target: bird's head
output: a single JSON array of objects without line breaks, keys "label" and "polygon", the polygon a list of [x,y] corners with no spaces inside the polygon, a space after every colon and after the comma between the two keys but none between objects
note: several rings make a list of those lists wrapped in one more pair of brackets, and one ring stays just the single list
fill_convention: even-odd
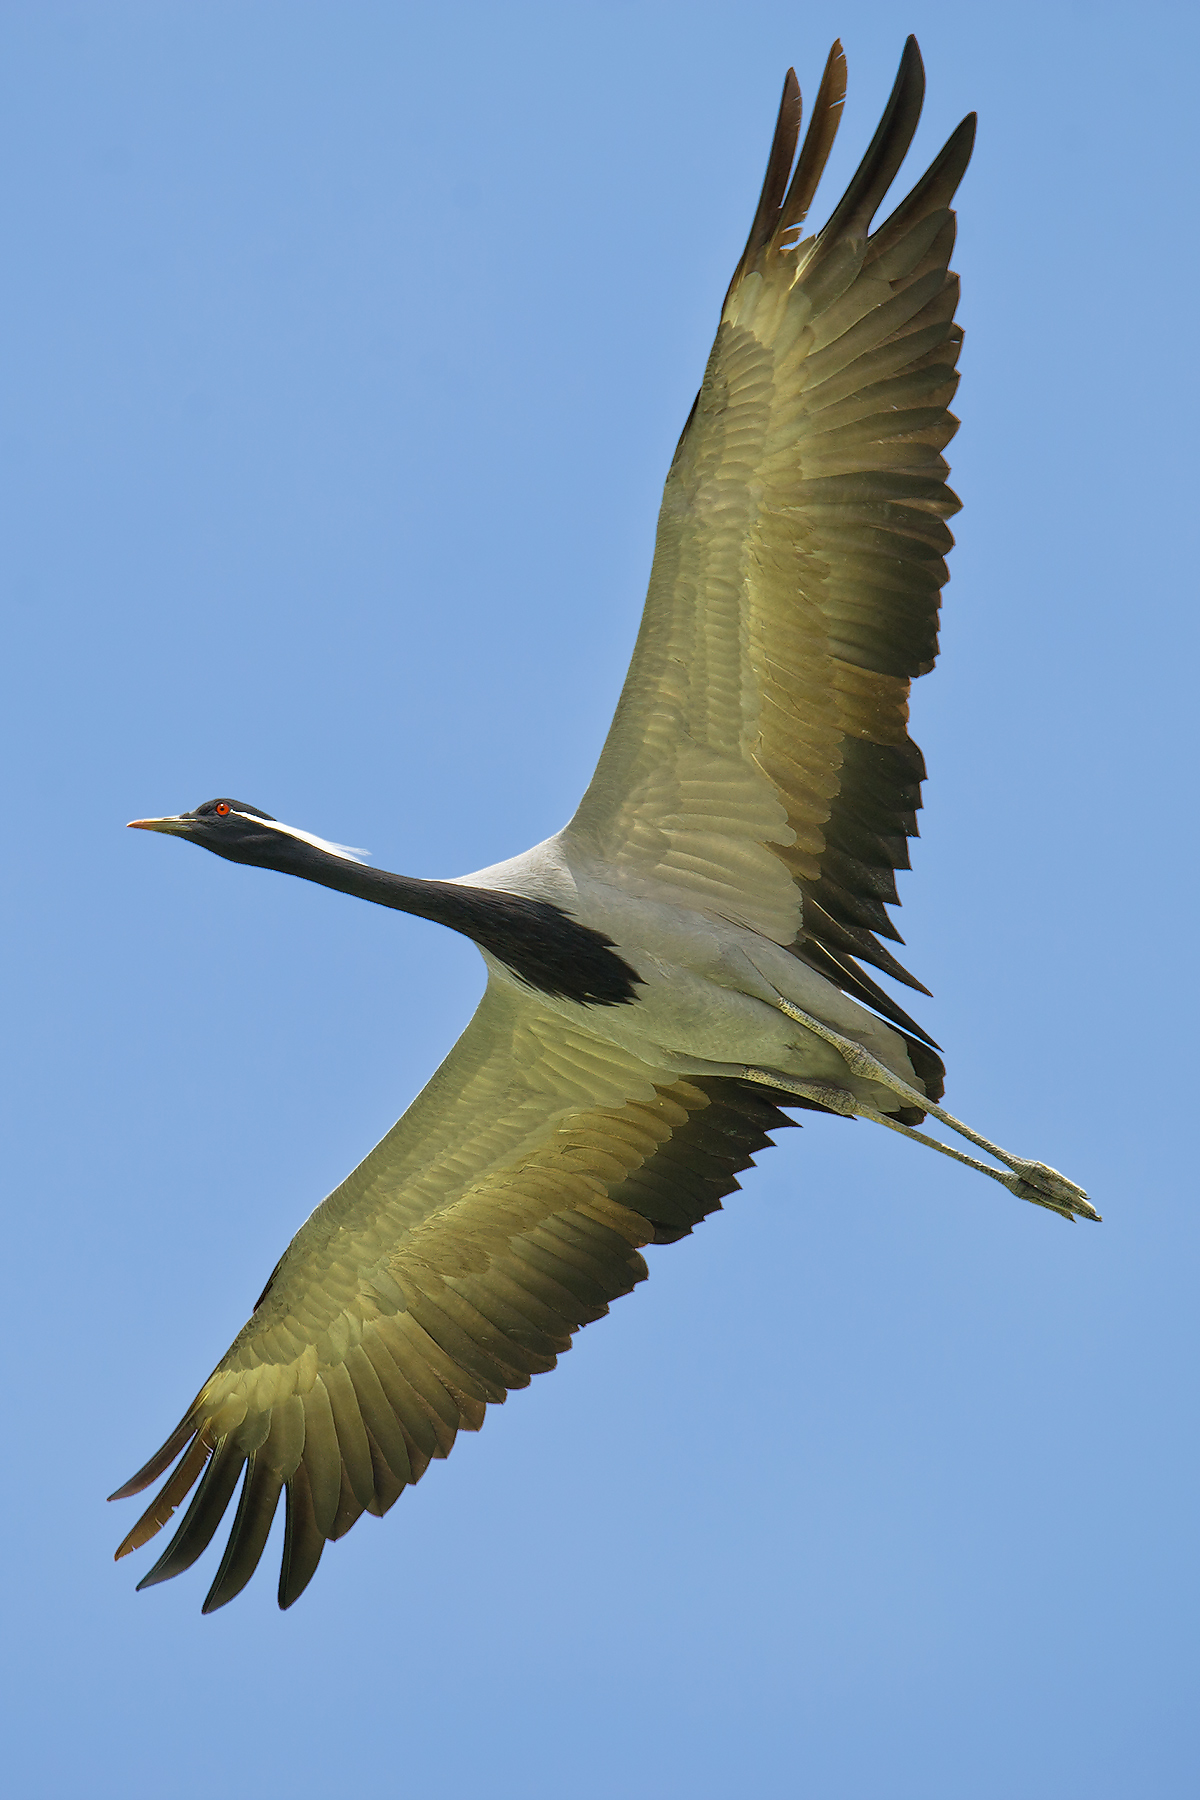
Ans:
[{"label": "bird's head", "polygon": [[131,827],[182,837],[227,859],[289,873],[301,873],[314,852],[360,863],[366,853],[322,839],[298,828],[286,825],[254,806],[229,798],[208,800],[190,812],[128,822]]}]

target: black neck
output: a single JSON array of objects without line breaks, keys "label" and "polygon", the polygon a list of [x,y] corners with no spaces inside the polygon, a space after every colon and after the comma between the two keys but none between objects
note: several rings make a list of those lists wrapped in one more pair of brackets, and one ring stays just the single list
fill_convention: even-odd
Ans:
[{"label": "black neck", "polygon": [[605,935],[579,923],[555,904],[495,890],[405,876],[363,865],[271,832],[271,841],[246,860],[306,879],[368,901],[439,923],[468,937],[537,991],[583,1004],[610,1005],[631,1001],[640,978],[621,958]]}]

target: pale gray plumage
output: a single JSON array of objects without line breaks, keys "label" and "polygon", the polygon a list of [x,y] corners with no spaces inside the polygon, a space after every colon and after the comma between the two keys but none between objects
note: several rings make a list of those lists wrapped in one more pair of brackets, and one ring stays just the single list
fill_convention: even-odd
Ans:
[{"label": "pale gray plumage", "polygon": [[[860,966],[862,959],[918,987],[880,942],[914,825],[924,765],[906,730],[910,679],[932,665],[954,497],[944,482],[957,351],[950,200],[970,154],[973,120],[965,121],[912,193],[873,236],[869,227],[915,131],[924,80],[911,39],[882,125],[825,230],[796,241],[835,132],[846,81],[835,45],[794,174],[801,100],[789,72],[762,199],[728,295],[702,387],[667,478],[645,616],[624,690],[593,780],[572,822],[534,851],[461,880],[462,889],[546,903],[607,939],[637,984],[629,1003],[588,1004],[537,987],[489,949],[487,994],[457,1046],[397,1125],[295,1235],[252,1316],[165,1446],[120,1493],[132,1494],[182,1460],[117,1554],[147,1542],[201,1478],[179,1531],[143,1586],[180,1572],[208,1545],[241,1477],[242,1500],[205,1610],[230,1600],[255,1570],[281,1491],[288,1497],[280,1604],[296,1599],[322,1553],[365,1509],[380,1513],[495,1402],[552,1364],[578,1328],[646,1274],[639,1247],[680,1237],[712,1209],[795,1104],[865,1117],[934,1144],[915,1128],[929,1113],[999,1161],[1000,1169],[964,1157],[1018,1194],[1065,1216],[1097,1216],[1074,1183],[993,1146],[940,1108],[941,1066],[930,1040]],[[270,838],[278,822],[213,802]],[[184,835],[195,815],[141,823]],[[338,847],[298,834],[320,856]]]}]

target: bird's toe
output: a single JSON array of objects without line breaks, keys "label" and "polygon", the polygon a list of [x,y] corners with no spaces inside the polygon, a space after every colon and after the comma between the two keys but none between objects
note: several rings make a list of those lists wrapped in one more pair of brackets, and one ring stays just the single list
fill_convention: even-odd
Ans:
[{"label": "bird's toe", "polygon": [[1091,1204],[1085,1190],[1048,1165],[1033,1161],[1019,1160],[1015,1166],[1013,1191],[1023,1198],[1050,1208],[1068,1216],[1077,1216],[1098,1222],[1101,1216]]}]

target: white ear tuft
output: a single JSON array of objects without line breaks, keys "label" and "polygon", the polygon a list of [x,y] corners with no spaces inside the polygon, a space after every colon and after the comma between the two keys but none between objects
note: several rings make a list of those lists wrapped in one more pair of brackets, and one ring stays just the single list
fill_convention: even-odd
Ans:
[{"label": "white ear tuft", "polygon": [[345,846],[323,839],[316,835],[276,820],[261,819],[250,814],[240,813],[236,815],[265,828],[275,830],[328,853],[353,862],[364,863],[369,860],[369,852],[362,849]]}]

